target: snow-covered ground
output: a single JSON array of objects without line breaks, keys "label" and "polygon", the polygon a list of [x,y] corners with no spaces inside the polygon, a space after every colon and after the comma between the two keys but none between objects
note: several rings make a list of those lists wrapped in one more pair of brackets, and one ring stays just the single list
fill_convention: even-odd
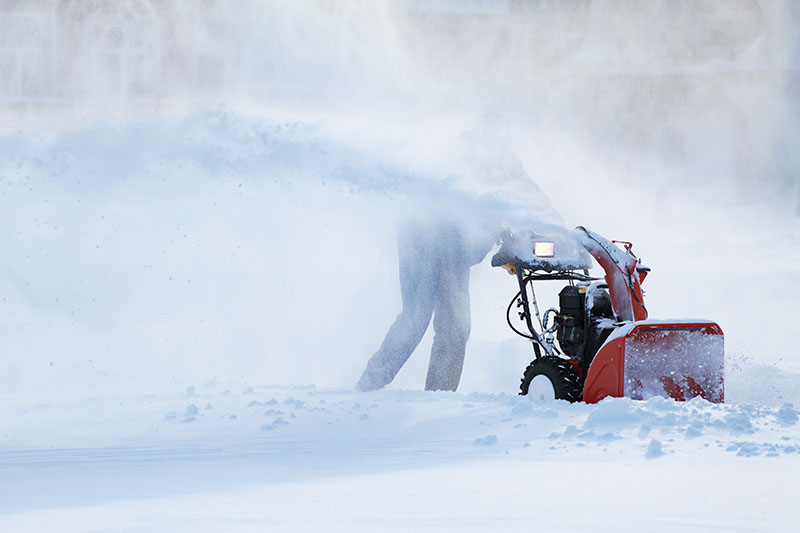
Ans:
[{"label": "snow-covered ground", "polygon": [[796,479],[800,472],[800,424],[793,406],[715,405],[697,399],[684,404],[658,398],[647,401],[608,399],[597,405],[537,402],[512,394],[467,394],[390,390],[366,394],[308,386],[226,389],[215,382],[170,395],[121,396],[42,404],[4,405],[0,411],[4,432],[0,457],[0,527],[3,531],[214,530],[264,531],[485,530],[633,531],[792,530],[798,519]]}]

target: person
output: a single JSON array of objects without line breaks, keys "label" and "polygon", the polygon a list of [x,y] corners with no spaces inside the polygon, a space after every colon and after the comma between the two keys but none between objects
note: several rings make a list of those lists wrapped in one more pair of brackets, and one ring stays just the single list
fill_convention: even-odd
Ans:
[{"label": "person", "polygon": [[471,266],[480,263],[494,243],[490,238],[473,236],[457,217],[442,215],[404,220],[398,227],[398,252],[402,310],[388,331],[379,349],[369,360],[356,388],[361,391],[373,391],[383,388],[392,381],[420,342],[433,318],[434,337],[425,385],[426,390],[456,391],[460,381],[470,329],[469,274]]},{"label": "person", "polygon": [[[469,209],[462,197],[455,200],[442,198],[438,204],[433,202],[402,221],[398,227],[398,254],[402,310],[388,331],[378,350],[369,360],[356,386],[359,391],[380,390],[391,382],[419,344],[433,318],[434,336],[425,385],[426,390],[456,391],[460,382],[470,330],[469,272],[472,266],[481,262],[496,242],[504,229],[500,220],[493,220],[495,213],[488,213],[473,204]],[[462,134],[458,140],[456,156],[461,163],[459,171],[460,185],[475,196],[497,194],[515,199],[527,208],[543,213],[552,219],[557,217],[547,198],[525,172],[521,163],[511,151],[506,120],[500,114],[483,114],[475,130]],[[449,204],[455,204],[458,208],[447,210]]]}]

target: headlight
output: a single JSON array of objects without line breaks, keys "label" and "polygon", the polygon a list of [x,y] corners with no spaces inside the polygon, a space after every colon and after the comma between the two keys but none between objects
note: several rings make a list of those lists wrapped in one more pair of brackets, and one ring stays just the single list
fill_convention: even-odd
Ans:
[{"label": "headlight", "polygon": [[554,242],[535,242],[534,249],[534,255],[538,257],[554,257]]}]

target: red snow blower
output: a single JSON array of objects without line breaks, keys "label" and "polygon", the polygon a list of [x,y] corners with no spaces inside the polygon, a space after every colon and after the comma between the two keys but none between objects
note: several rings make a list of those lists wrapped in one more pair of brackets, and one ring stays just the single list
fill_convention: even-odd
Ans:
[{"label": "red snow blower", "polygon": [[[492,266],[502,266],[517,278],[519,289],[507,308],[507,323],[518,334],[532,341],[535,358],[523,373],[520,394],[594,403],[607,396],[645,399],[655,396],[669,397],[682,401],[699,396],[711,402],[724,402],[724,336],[719,324],[704,320],[649,320],[641,286],[650,270],[633,254],[631,242],[611,241],[583,227],[579,227],[572,233],[547,237],[530,232],[506,235],[500,249],[492,258]],[[559,292],[559,308],[551,308],[540,314],[533,283],[540,281],[565,281],[569,283]],[[605,271],[605,278],[589,277],[592,257]],[[511,318],[514,308],[524,329],[517,328]]]}]

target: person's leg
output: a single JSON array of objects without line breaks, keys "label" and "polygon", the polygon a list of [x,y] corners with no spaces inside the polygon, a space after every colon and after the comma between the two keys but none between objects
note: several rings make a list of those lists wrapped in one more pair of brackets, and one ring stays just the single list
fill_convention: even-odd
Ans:
[{"label": "person's leg", "polygon": [[465,256],[464,242],[457,234],[449,233],[440,248],[441,253],[436,271],[436,281],[433,325],[435,333],[426,382],[426,390],[444,390],[455,391],[459,384],[463,367],[466,345],[470,334],[469,263]]},{"label": "person's leg", "polygon": [[398,244],[400,283],[403,308],[386,335],[379,349],[370,359],[356,387],[359,391],[368,391],[381,389],[391,382],[408,359],[421,340],[430,322],[434,305],[435,273],[434,256],[429,235],[422,231],[404,227],[398,234]]}]

